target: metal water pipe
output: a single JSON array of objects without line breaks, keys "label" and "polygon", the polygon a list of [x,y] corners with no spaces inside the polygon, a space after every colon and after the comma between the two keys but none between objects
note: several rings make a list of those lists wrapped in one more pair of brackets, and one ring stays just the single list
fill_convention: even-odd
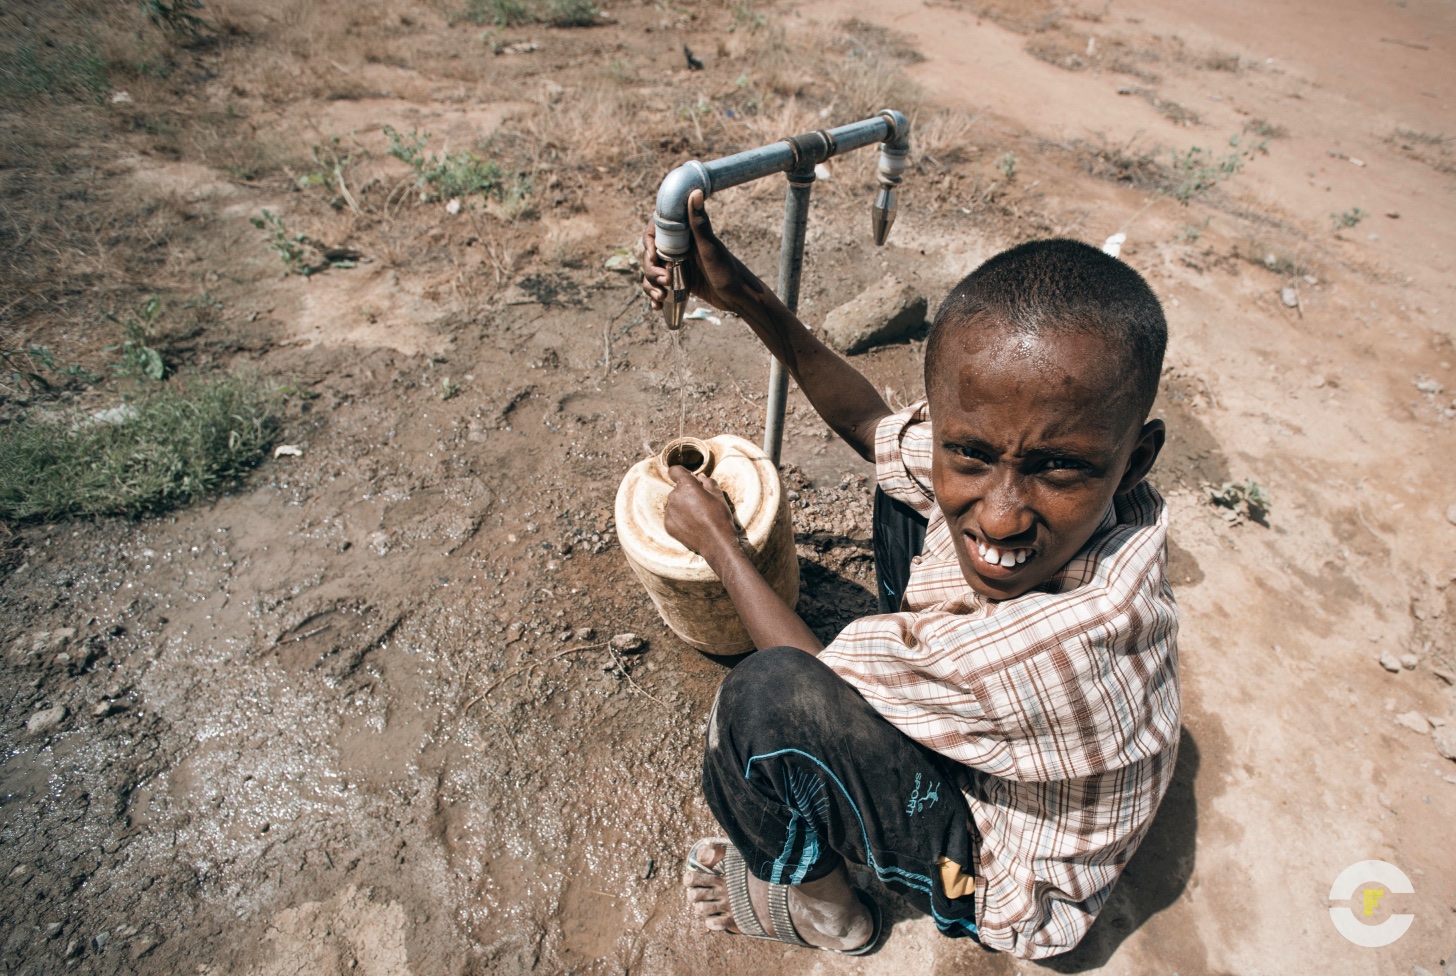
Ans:
[{"label": "metal water pipe", "polygon": [[[666,262],[671,282],[662,308],[668,329],[681,329],[688,295],[682,264],[691,248],[691,232],[688,225],[688,195],[697,188],[707,197],[714,192],[784,171],[788,176],[783,233],[776,293],[792,313],[797,311],[810,195],[817,165],[837,155],[877,142],[881,143],[878,171],[879,189],[871,212],[874,244],[883,246],[896,216],[896,190],[902,180],[909,147],[909,122],[900,111],[884,110],[872,118],[838,127],[790,137],[775,143],[707,162],[691,160],[670,172],[659,187],[654,218],[656,250]],[[771,357],[768,401],[763,447],[775,464],[779,463],[788,385],[788,374],[777,358]]]}]

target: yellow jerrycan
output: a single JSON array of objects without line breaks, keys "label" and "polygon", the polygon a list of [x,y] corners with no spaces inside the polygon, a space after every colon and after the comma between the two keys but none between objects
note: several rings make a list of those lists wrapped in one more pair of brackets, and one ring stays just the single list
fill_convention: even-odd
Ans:
[{"label": "yellow jerrycan", "polygon": [[753,650],[753,644],[726,591],[704,559],[669,535],[664,524],[667,496],[674,486],[667,469],[674,464],[715,479],[731,503],[741,546],[753,564],[790,608],[796,605],[799,593],[799,569],[786,497],[776,466],[759,446],[737,436],[726,434],[703,440],[684,436],[671,442],[657,455],[640,461],[625,476],[616,495],[615,516],[618,539],[631,569],[644,585],[664,622],[685,642],[708,654],[729,655]]}]

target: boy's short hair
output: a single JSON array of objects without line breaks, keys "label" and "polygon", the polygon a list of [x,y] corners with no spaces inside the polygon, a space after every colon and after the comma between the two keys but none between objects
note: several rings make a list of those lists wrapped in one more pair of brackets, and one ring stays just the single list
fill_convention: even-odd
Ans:
[{"label": "boy's short hair", "polygon": [[1141,276],[1128,265],[1087,244],[1065,238],[1030,241],[991,257],[963,279],[940,305],[928,338],[925,357],[925,381],[928,392],[945,344],[981,315],[1016,334],[1036,335],[1072,332],[1098,335],[1126,348],[1126,359],[1104,365],[1120,373],[1130,370],[1131,389],[1139,409],[1138,421],[1145,419],[1156,397],[1167,337],[1167,327],[1160,302]]}]

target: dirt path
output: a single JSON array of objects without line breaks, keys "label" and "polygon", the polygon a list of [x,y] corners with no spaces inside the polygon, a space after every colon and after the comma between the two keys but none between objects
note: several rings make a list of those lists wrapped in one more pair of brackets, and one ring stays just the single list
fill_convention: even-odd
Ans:
[{"label": "dirt path", "polygon": [[[696,789],[700,733],[723,666],[684,649],[657,619],[615,548],[611,498],[627,466],[678,432],[758,434],[766,365],[735,322],[691,324],[678,349],[604,260],[633,240],[659,178],[677,161],[785,135],[747,103],[808,123],[870,94],[804,77],[805,45],[849,35],[846,63],[879,51],[924,92],[886,81],[884,94],[916,98],[923,143],[888,249],[868,244],[869,187],[850,159],[816,193],[803,312],[812,323],[891,269],[937,299],[980,259],[1030,235],[1128,236],[1121,255],[1150,278],[1168,308],[1172,337],[1161,401],[1171,441],[1154,477],[1174,508],[1172,574],[1181,608],[1185,726],[1176,781],[1155,826],[1084,946],[1050,968],[1118,974],[1456,972],[1456,764],[1437,754],[1429,723],[1456,722],[1456,478],[1452,110],[1456,92],[1456,14],[1438,2],[1201,5],[1145,0],[1083,10],[1035,3],[814,2],[766,8],[631,6],[590,30],[470,25],[424,3],[208,6],[234,40],[197,57],[195,90],[137,87],[104,157],[108,206],[164,233],[165,248],[96,258],[99,280],[184,290],[199,280],[224,311],[171,352],[200,364],[249,365],[293,385],[285,439],[304,453],[269,461],[241,491],[167,518],[16,527],[18,552],[0,579],[6,757],[0,765],[0,957],[9,972],[406,973],[1026,972],[1037,967],[939,939],[930,920],[892,909],[893,936],[877,955],[854,963],[696,932],[675,888],[683,850],[713,825]],[[867,471],[793,395],[785,450],[805,587],[800,609],[823,637],[872,607]],[[389,155],[384,127],[431,131],[441,152],[483,139],[532,179],[526,211],[498,202],[457,215],[414,199],[408,166]],[[1329,886],[1347,865],[1369,858],[1395,863],[1416,890],[1384,899],[1371,921],[1413,913],[1410,933],[1382,950],[1345,942],[1330,923]],[[268,207],[314,236],[363,248],[368,263],[307,278],[286,274],[248,219]],[[724,193],[713,217],[759,269],[775,266],[778,187]],[[358,154],[347,174],[360,211],[297,184],[299,154],[337,134]],[[859,356],[865,372],[902,404],[919,397],[920,341]],[[1178,167],[1194,145],[1241,166],[1178,202]],[[1252,480],[1271,498],[1262,520],[1210,505],[1208,487]],[[614,656],[601,643],[629,630],[647,638],[645,654]],[[27,720],[60,704],[60,724],[28,732]],[[709,63],[701,74],[683,69],[683,41]]]}]

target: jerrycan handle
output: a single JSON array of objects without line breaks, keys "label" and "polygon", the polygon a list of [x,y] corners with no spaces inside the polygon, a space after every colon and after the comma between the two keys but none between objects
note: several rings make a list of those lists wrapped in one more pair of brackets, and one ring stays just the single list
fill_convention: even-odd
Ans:
[{"label": "jerrycan handle", "polygon": [[676,465],[684,467],[694,474],[711,475],[716,458],[711,446],[703,440],[690,437],[680,437],[668,443],[657,457],[659,473],[663,480],[671,483],[670,467]]}]

